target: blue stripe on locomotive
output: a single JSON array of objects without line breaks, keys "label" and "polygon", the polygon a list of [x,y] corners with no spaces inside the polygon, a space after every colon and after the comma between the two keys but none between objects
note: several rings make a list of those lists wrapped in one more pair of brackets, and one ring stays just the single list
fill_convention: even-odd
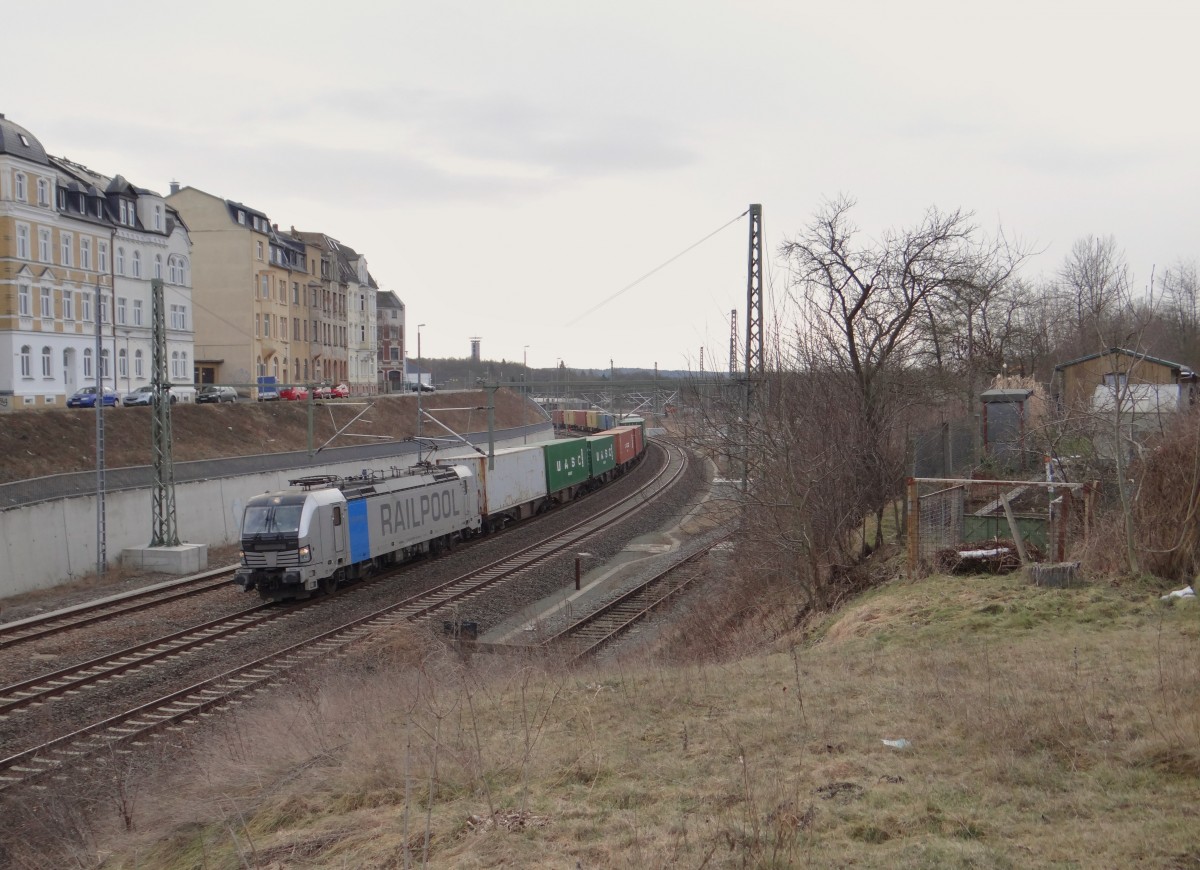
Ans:
[{"label": "blue stripe on locomotive", "polygon": [[351,562],[357,563],[371,558],[367,508],[367,501],[364,497],[347,501],[348,526]]}]

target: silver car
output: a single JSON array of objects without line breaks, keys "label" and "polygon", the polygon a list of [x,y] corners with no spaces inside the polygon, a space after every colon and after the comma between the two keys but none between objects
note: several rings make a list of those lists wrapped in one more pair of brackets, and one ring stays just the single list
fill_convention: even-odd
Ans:
[{"label": "silver car", "polygon": [[[149,385],[144,385],[129,393],[122,400],[123,404],[127,406],[148,406],[152,404],[153,400],[154,388]],[[171,393],[170,400],[173,405],[177,402],[177,396]]]}]

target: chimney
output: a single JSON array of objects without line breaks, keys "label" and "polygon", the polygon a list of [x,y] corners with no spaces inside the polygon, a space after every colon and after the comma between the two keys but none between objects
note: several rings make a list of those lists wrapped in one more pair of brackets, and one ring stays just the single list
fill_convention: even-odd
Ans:
[{"label": "chimney", "polygon": [[177,194],[180,190],[180,183],[174,180],[170,182],[170,194],[172,195]]}]

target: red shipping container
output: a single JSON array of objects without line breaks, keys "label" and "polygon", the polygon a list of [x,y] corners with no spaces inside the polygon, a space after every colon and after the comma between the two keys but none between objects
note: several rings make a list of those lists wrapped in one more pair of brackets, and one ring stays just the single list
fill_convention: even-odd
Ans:
[{"label": "red shipping container", "polygon": [[618,465],[622,465],[637,457],[637,429],[633,427],[615,427],[600,434],[613,435],[616,455],[616,461]]}]

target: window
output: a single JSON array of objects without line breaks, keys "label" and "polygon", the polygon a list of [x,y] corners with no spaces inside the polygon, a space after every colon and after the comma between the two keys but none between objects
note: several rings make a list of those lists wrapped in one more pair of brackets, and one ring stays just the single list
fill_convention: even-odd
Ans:
[{"label": "window", "polygon": [[69,321],[74,321],[74,293],[68,290],[64,290],[62,294],[62,315],[64,320]]},{"label": "window", "polygon": [[15,197],[16,201],[23,202],[27,202],[26,185],[26,175],[18,171],[15,175]]},{"label": "window", "polygon": [[178,270],[178,266],[176,258],[172,256],[168,259],[169,279],[169,283],[174,284],[180,284]]},{"label": "window", "polygon": [[107,323],[109,320],[109,297],[103,294],[98,304],[99,310],[99,316],[102,323]]},{"label": "window", "polygon": [[30,227],[26,224],[17,223],[16,227],[17,239],[17,259],[30,260]]},{"label": "window", "polygon": [[263,258],[263,242],[260,240],[256,242],[256,259],[262,262]]},{"label": "window", "polygon": [[245,212],[241,210],[237,210],[237,222],[242,225],[245,225]]},{"label": "window", "polygon": [[264,363],[261,357],[258,357],[256,363],[256,368],[258,376],[266,376],[266,368]]},{"label": "window", "polygon": [[280,365],[279,358],[275,357],[272,361],[272,373],[278,381],[279,375]]},{"label": "window", "polygon": [[101,351],[101,358],[100,375],[102,379],[110,377],[110,355],[109,350],[106,348]]},{"label": "window", "polygon": [[40,291],[40,297],[41,303],[40,305],[42,318],[53,318],[52,298],[51,287],[43,286]]},{"label": "window", "polygon": [[139,349],[134,352],[134,375],[139,378],[143,377],[144,367],[144,362],[143,351]]},{"label": "window", "polygon": [[85,348],[83,352],[83,375],[85,379],[93,377],[93,352],[91,348]]},{"label": "window", "polygon": [[108,272],[108,243],[105,241],[98,241],[98,271],[104,272]]},{"label": "window", "polygon": [[89,292],[84,292],[81,297],[81,318],[83,322],[90,322],[92,319],[91,305],[92,307],[92,294]]},{"label": "window", "polygon": [[38,205],[46,207],[50,206],[49,184],[48,180],[40,177],[37,182],[38,194]]},{"label": "window", "polygon": [[298,282],[292,282],[292,304],[298,305],[300,303],[299,292],[299,287]]},{"label": "window", "polygon": [[143,301],[139,299],[135,299],[133,302],[133,325],[138,326],[143,325]]},{"label": "window", "polygon": [[155,204],[154,208],[153,227],[155,231],[161,231],[163,227],[163,209],[162,205]]},{"label": "window", "polygon": [[31,316],[31,286],[27,284],[20,284],[18,288],[18,312],[20,316],[28,317]]},{"label": "window", "polygon": [[125,273],[125,251],[123,247],[119,246],[116,252],[116,273],[123,276]]},{"label": "window", "polygon": [[255,316],[255,336],[260,338],[261,334],[261,318],[260,314],[256,313]]},{"label": "window", "polygon": [[267,274],[263,274],[260,279],[261,281],[261,296],[268,299],[270,295],[269,290],[269,277]]},{"label": "window", "polygon": [[117,323],[124,325],[127,321],[127,301],[126,297],[118,297],[116,314],[117,318]]},{"label": "window", "polygon": [[80,255],[81,253],[80,264],[81,268],[89,271],[92,267],[91,247],[92,239],[87,237],[81,237],[80,242]]},{"label": "window", "polygon": [[127,222],[129,226],[136,227],[137,223],[137,220],[135,203],[131,202],[128,204],[127,215]]},{"label": "window", "polygon": [[179,351],[173,351],[171,355],[171,367],[170,371],[172,379],[179,377],[179,369],[180,365],[179,360]]},{"label": "window", "polygon": [[21,376],[27,378],[31,377],[31,348],[27,345],[23,345],[20,351],[20,370]]},{"label": "window", "polygon": [[132,276],[135,278],[141,278],[141,258],[140,251],[135,250],[132,255]]},{"label": "window", "polygon": [[51,348],[47,346],[42,347],[41,362],[41,371],[43,378],[52,378],[52,361]]},{"label": "window", "polygon": [[124,224],[128,223],[127,206],[126,201],[120,199],[119,206],[119,223]]},{"label": "window", "polygon": [[271,333],[271,315],[268,313],[264,315],[263,322],[263,337],[269,338]]},{"label": "window", "polygon": [[60,232],[61,248],[61,252],[60,261],[63,266],[72,266],[72,253],[73,235],[65,232]]},{"label": "window", "polygon": [[172,329],[185,330],[187,326],[186,307],[181,304],[172,304],[170,307],[170,325]]},{"label": "window", "polygon": [[299,318],[293,318],[293,332],[292,339],[298,341],[300,338],[300,322]]},{"label": "window", "polygon": [[154,278],[161,279],[163,274],[163,269],[162,258],[160,254],[155,254],[154,271]]},{"label": "window", "polygon": [[38,258],[41,263],[51,263],[51,230],[48,228],[39,228],[38,232],[39,244],[39,251]]},{"label": "window", "polygon": [[128,377],[128,363],[127,350],[123,348],[118,350],[118,376],[126,378]]}]

